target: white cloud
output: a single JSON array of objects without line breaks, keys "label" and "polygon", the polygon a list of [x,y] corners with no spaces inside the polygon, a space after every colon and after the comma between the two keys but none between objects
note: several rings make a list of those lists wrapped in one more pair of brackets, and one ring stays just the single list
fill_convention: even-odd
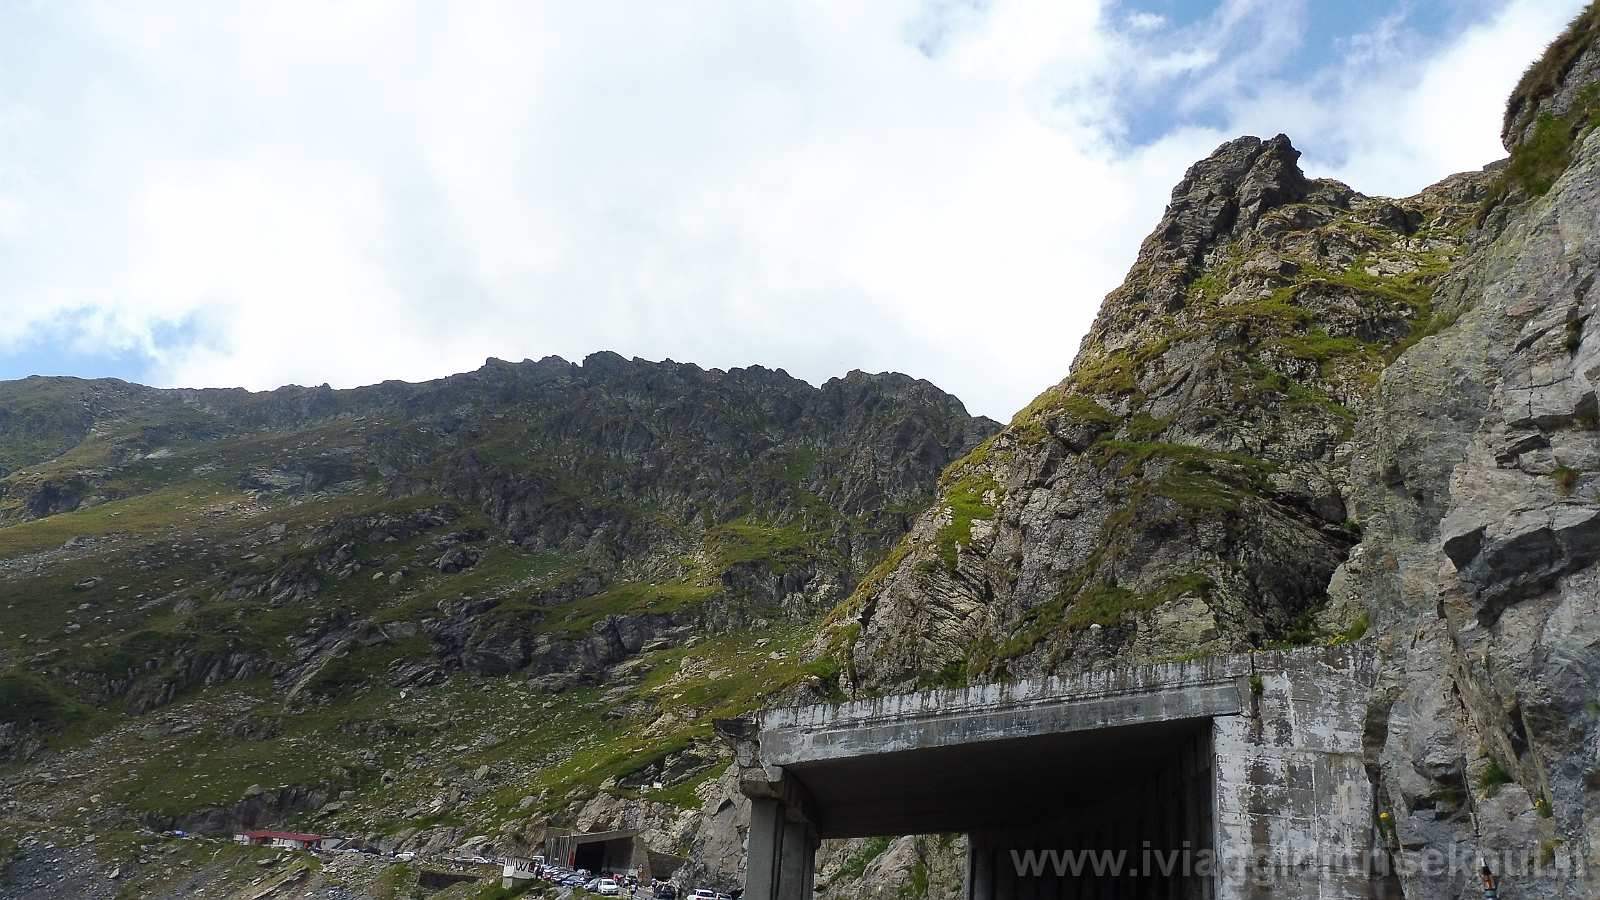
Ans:
[{"label": "white cloud", "polygon": [[1289,132],[1306,155],[1301,164],[1312,174],[1340,178],[1363,192],[1404,197],[1451,173],[1475,169],[1506,155],[1498,137],[1506,97],[1521,74],[1583,6],[1582,0],[1512,0],[1486,21],[1469,27],[1448,44],[1424,56],[1407,36],[1384,26],[1355,43],[1344,65],[1325,72],[1313,84],[1277,84],[1253,102],[1237,104],[1233,112],[1239,128]]},{"label": "white cloud", "polygon": [[[1237,84],[1251,66],[1269,66],[1295,23],[1271,7],[1234,0],[1186,45],[1148,15],[1110,23],[1094,1],[705,3],[172,4],[0,7],[0,348],[70,319],[84,342],[153,353],[160,383],[251,386],[434,377],[477,366],[486,357],[582,356],[597,349],[725,367],[761,363],[817,382],[852,368],[905,370],[955,392],[976,410],[1003,418],[1063,374],[1103,295],[1119,281],[1183,168],[1239,129],[1292,134],[1314,168],[1349,178],[1363,191],[1406,190],[1493,158],[1501,99],[1516,76],[1575,9],[1576,0],[1522,0],[1419,64],[1376,39],[1365,71],[1331,71],[1318,84],[1273,84],[1242,99]],[[1197,79],[1175,105],[1223,105],[1231,127],[1181,127],[1141,149],[1119,143],[1116,85],[1158,86],[1177,72]]]}]

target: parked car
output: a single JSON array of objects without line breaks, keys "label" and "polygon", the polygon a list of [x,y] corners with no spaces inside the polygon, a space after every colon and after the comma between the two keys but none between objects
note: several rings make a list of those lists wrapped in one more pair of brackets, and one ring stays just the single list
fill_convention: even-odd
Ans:
[{"label": "parked car", "polygon": [[490,864],[490,860],[480,855],[475,855],[471,857],[471,863],[478,865],[486,865]]},{"label": "parked car", "polygon": [[603,896],[618,896],[621,891],[619,883],[611,878],[601,878],[597,880],[597,893]]},{"label": "parked car", "polygon": [[676,900],[677,896],[677,889],[670,883],[663,882],[655,887],[653,894],[654,900]]},{"label": "parked car", "polygon": [[711,889],[702,887],[695,890],[690,897],[690,900],[716,900],[716,892]]}]

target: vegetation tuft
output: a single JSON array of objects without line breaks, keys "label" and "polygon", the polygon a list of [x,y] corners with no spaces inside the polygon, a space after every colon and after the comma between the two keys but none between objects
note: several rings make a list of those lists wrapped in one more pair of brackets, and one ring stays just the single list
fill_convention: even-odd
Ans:
[{"label": "vegetation tuft", "polygon": [[[1481,204],[1477,222],[1481,224],[1494,206],[1509,197],[1537,198],[1547,193],[1571,163],[1573,150],[1596,125],[1596,114],[1600,112],[1600,84],[1588,86],[1579,92],[1569,110],[1560,117],[1548,112],[1539,113],[1534,121],[1532,134],[1512,148],[1510,160]],[[1595,10],[1592,6],[1582,17],[1592,18]]]},{"label": "vegetation tuft", "polygon": [[1480,789],[1491,794],[1500,786],[1513,783],[1514,779],[1499,763],[1497,759],[1491,757],[1487,765],[1477,778],[1477,784]]},{"label": "vegetation tuft", "polygon": [[950,522],[941,528],[937,540],[938,554],[948,572],[956,571],[959,548],[970,543],[973,522],[980,519],[991,519],[1003,494],[1003,489],[992,475],[986,472],[969,472],[951,481],[942,498],[941,505],[950,512]]},{"label": "vegetation tuft", "polygon": [[1524,73],[1508,98],[1505,115],[1505,131],[1508,138],[1521,133],[1542,102],[1557,95],[1563,87],[1563,81],[1582,54],[1600,41],[1600,4],[1591,3],[1568,26]]},{"label": "vegetation tuft", "polygon": [[838,870],[836,880],[841,879],[853,881],[861,878],[870,863],[885,852],[893,841],[893,838],[880,836],[866,839],[862,846],[848,857]]},{"label": "vegetation tuft", "polygon": [[1575,490],[1579,480],[1579,471],[1564,465],[1553,470],[1552,476],[1562,496],[1570,496]]}]

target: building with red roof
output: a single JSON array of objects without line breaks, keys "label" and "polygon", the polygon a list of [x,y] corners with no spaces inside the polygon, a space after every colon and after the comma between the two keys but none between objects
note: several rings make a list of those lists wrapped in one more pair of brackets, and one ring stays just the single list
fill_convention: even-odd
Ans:
[{"label": "building with red roof", "polygon": [[329,836],[275,831],[246,831],[236,833],[234,838],[237,843],[299,850],[327,849],[333,844],[340,843],[341,839]]}]

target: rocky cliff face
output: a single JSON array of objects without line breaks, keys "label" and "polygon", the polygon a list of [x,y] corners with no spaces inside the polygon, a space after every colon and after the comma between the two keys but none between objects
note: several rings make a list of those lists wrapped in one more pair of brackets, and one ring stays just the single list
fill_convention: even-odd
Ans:
[{"label": "rocky cliff face", "polygon": [[1338,182],[1306,180],[1287,137],[1240,138],[1189,170],[1123,286],[1109,296],[1067,379],[1038,398],[1000,434],[944,473],[940,500],[923,515],[889,565],[866,581],[825,637],[859,691],[1031,675],[1253,647],[1352,626],[1359,614],[1328,607],[1327,581],[1361,537],[1346,504],[1356,422],[1371,403],[1375,379],[1392,358],[1443,321],[1431,298],[1440,278],[1461,255],[1490,175],[1458,175],[1403,201],[1364,197]]},{"label": "rocky cliff face", "polygon": [[[1513,165],[1549,152],[1521,122],[1562,122],[1574,142],[1561,153],[1569,163],[1538,197],[1539,184],[1517,186],[1494,211],[1435,297],[1453,323],[1404,354],[1380,376],[1373,412],[1361,421],[1350,496],[1367,535],[1335,577],[1332,590],[1343,602],[1370,610],[1387,659],[1380,711],[1370,729],[1381,785],[1394,816],[1397,853],[1415,858],[1434,851],[1498,860],[1498,868],[1526,871],[1530,863],[1586,872],[1563,879],[1523,879],[1523,896],[1594,896],[1600,889],[1600,824],[1595,805],[1600,699],[1600,491],[1600,421],[1596,405],[1600,358],[1593,287],[1600,265],[1600,146],[1574,97],[1593,97],[1600,76],[1592,7],[1523,82],[1557,71],[1544,94],[1521,91],[1508,107],[1507,132]],[[1458,897],[1461,879],[1412,877],[1405,883],[1407,898]]]}]

